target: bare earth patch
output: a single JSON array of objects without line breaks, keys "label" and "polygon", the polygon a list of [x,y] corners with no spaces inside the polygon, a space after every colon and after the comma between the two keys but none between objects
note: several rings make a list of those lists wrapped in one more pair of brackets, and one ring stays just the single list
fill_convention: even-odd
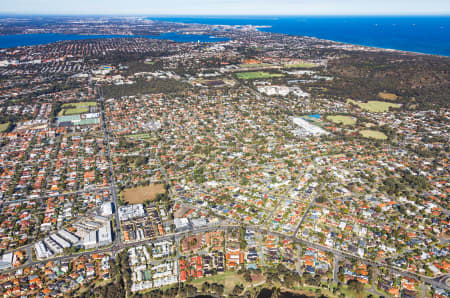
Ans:
[{"label": "bare earth patch", "polygon": [[260,282],[264,281],[264,276],[261,274],[250,274],[252,281],[252,283],[262,283]]},{"label": "bare earth patch", "polygon": [[398,96],[396,94],[392,93],[391,93],[382,92],[378,93],[378,96],[383,99],[386,100],[397,100],[398,98]]},{"label": "bare earth patch", "polygon": [[123,197],[125,201],[131,204],[136,204],[143,203],[148,200],[152,201],[153,200],[155,199],[158,194],[161,194],[165,192],[165,190],[163,184],[150,184],[152,185],[141,187],[125,189],[123,193]]}]

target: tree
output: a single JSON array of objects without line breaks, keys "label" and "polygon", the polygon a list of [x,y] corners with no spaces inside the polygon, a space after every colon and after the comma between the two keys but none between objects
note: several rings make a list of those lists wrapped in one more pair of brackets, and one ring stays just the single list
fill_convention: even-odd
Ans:
[{"label": "tree", "polygon": [[358,281],[356,280],[349,280],[347,283],[349,290],[350,290],[357,293],[361,293],[364,289],[364,285]]},{"label": "tree", "polygon": [[210,287],[210,284],[208,282],[204,282],[202,285],[202,288],[201,289],[203,293],[206,293],[208,289],[209,291]]},{"label": "tree", "polygon": [[143,165],[148,163],[148,157],[144,156],[140,156],[136,159],[135,163],[136,167],[139,167]]},{"label": "tree", "polygon": [[326,198],[322,195],[318,197],[317,196],[316,202],[320,204],[324,203],[326,200]]},{"label": "tree", "polygon": [[253,281],[252,280],[250,272],[247,270],[244,272],[244,276],[243,276],[245,281],[249,283]]},{"label": "tree", "polygon": [[222,296],[224,291],[224,286],[221,284],[213,283],[211,289],[212,287],[212,289],[217,295]]},{"label": "tree", "polygon": [[241,285],[235,285],[235,286],[232,291],[232,294],[235,295],[239,295],[244,289],[245,288]]}]

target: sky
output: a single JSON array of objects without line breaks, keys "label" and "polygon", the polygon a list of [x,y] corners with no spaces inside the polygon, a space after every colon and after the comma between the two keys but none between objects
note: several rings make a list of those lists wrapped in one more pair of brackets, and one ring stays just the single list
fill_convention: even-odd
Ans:
[{"label": "sky", "polygon": [[131,15],[381,15],[422,15],[427,14],[450,15],[450,0],[444,0],[74,0],[0,0],[0,13],[27,14],[108,14]]}]

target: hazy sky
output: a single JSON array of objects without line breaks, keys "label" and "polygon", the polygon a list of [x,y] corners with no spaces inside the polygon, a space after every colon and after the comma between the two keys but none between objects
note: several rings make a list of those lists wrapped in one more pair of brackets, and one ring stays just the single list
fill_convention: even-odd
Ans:
[{"label": "hazy sky", "polygon": [[333,14],[337,15],[350,14],[450,14],[450,0],[445,0],[0,0],[0,13],[52,14],[124,14],[147,15],[206,15],[284,15]]}]

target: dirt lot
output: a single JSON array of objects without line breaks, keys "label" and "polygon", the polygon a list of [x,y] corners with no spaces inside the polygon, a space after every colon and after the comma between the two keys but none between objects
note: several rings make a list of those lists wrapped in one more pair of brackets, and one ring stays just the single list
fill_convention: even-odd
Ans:
[{"label": "dirt lot", "polygon": [[163,184],[152,184],[148,186],[135,188],[125,189],[123,193],[123,197],[125,201],[131,204],[137,204],[145,202],[147,200],[154,200],[159,193],[164,193],[165,191]]},{"label": "dirt lot", "polygon": [[398,98],[398,96],[397,95],[392,93],[381,92],[377,95],[380,97],[385,100],[397,100]]}]

